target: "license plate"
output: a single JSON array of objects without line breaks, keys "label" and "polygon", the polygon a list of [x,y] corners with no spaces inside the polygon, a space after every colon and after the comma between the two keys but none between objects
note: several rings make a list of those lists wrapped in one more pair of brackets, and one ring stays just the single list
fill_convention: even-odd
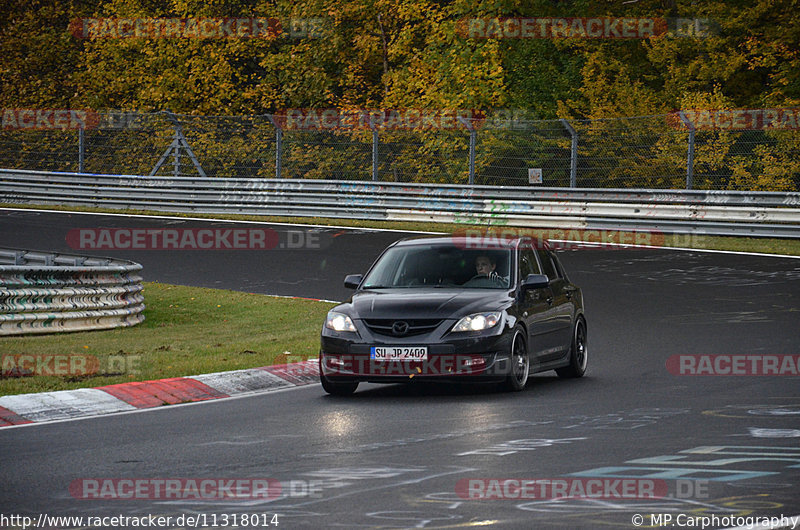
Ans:
[{"label": "license plate", "polygon": [[427,360],[427,347],[414,346],[416,347],[397,346],[395,347],[371,347],[370,357],[372,360],[383,361],[397,360],[401,361],[422,360]]}]

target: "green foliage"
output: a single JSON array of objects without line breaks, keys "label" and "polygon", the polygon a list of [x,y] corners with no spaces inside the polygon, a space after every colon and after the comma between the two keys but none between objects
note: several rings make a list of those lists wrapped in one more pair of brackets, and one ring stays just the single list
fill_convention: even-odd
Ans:
[{"label": "green foliage", "polygon": [[[512,109],[535,119],[569,118],[573,120],[655,115],[683,108],[749,108],[800,106],[800,6],[797,0],[672,0],[665,2],[466,0],[447,2],[432,0],[131,0],[11,0],[0,6],[0,107],[5,108],[78,108],[173,112],[199,116],[258,116],[291,108]],[[467,38],[463,31],[465,20],[492,17],[632,17],[701,19],[705,35],[665,35],[642,39],[523,39]],[[764,132],[765,145],[746,146],[732,134],[706,134],[698,144],[697,163],[732,186],[792,188],[797,186],[797,134]],[[237,17],[278,19],[283,33],[269,38],[77,38],[70,33],[70,21],[80,18],[170,18]],[[469,145],[465,134],[424,132],[416,135],[416,143],[399,144],[400,134],[386,134],[379,171],[386,179],[464,181],[467,169],[463,159],[452,159]],[[187,135],[214,175],[270,176],[274,147],[267,123],[250,132],[187,128]],[[358,171],[370,156],[369,135],[356,132],[320,133],[325,142],[287,138],[286,172],[295,176],[330,178]],[[525,167],[555,167],[569,141],[563,134],[544,132],[541,138],[529,136],[527,149],[516,145],[525,132],[494,131],[481,136],[478,174],[523,180]],[[605,167],[594,176],[623,185],[634,170],[670,186],[680,175],[659,168],[680,166],[686,134],[659,134],[654,130],[639,136],[656,147],[658,161],[632,152],[626,168]],[[612,136],[588,127],[581,141],[582,157],[604,157],[603,139],[631,137],[623,124]],[[110,137],[105,148],[163,152],[171,139],[143,133],[136,145],[116,146]],[[316,25],[314,35],[293,34],[296,23]],[[229,152],[243,153],[247,167],[225,160]],[[19,154],[21,160],[52,149],[43,145]],[[507,167],[506,175],[497,174],[496,167]],[[553,176],[561,184],[565,176]]]},{"label": "green foliage", "polygon": [[[788,106],[800,103],[800,12],[796,0],[670,2],[655,6],[651,4],[588,1],[523,3],[490,1],[443,3],[427,0],[313,0],[302,2],[254,0],[194,0],[28,1],[14,0],[1,7],[2,106],[39,108],[74,107],[163,110],[202,115],[262,114],[289,107],[444,108],[521,108],[539,118],[632,116],[660,113],[683,105],[687,96],[720,93],[735,107]],[[470,39],[458,30],[460,22],[475,17],[696,17],[714,22],[710,35],[697,38],[660,36],[646,39]],[[109,38],[79,39],[70,34],[69,22],[80,17],[131,18],[273,17],[281,21],[284,32],[276,38]],[[322,20],[321,33],[314,38],[292,36],[288,31],[293,20]]]},{"label": "green foliage", "polygon": [[100,0],[91,1],[71,0],[5,0],[0,5],[0,108],[71,108],[77,88],[77,76],[83,46],[66,30],[71,19],[83,16],[90,16],[94,7]]}]

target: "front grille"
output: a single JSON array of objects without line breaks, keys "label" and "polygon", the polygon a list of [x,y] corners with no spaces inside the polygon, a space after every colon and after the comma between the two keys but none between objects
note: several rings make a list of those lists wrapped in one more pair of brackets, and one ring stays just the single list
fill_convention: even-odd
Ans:
[{"label": "front grille", "polygon": [[[419,335],[431,332],[441,324],[442,319],[409,319],[405,320],[397,319],[365,319],[363,321],[370,331],[376,334],[395,337],[403,337]],[[408,326],[406,333],[397,333],[394,331],[396,322],[405,322]]]}]

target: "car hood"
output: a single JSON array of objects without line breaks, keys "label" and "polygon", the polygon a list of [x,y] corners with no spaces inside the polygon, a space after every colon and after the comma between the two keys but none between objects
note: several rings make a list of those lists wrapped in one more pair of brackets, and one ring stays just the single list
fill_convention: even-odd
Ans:
[{"label": "car hood", "polygon": [[354,294],[350,302],[354,318],[368,319],[373,318],[458,318],[476,312],[498,310],[507,307],[512,301],[508,291],[491,289],[415,289],[364,290]]}]

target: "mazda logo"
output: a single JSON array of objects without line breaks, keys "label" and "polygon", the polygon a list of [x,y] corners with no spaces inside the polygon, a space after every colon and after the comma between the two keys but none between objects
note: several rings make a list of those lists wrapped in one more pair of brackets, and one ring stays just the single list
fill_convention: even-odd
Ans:
[{"label": "mazda logo", "polygon": [[392,326],[392,330],[393,334],[398,335],[403,335],[407,333],[409,328],[409,324],[404,321],[395,321]]}]

